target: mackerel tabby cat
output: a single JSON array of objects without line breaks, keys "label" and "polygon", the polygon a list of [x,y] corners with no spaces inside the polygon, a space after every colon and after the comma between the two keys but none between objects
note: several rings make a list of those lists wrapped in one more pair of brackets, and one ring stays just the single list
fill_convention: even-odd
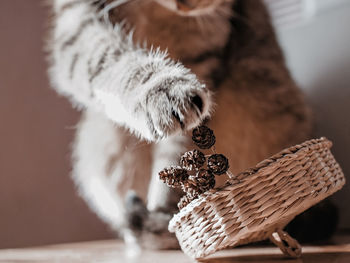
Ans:
[{"label": "mackerel tabby cat", "polygon": [[[113,229],[119,232],[127,243],[162,248],[178,246],[176,239],[167,232],[167,224],[181,195],[181,191],[170,189],[158,179],[158,172],[169,165],[177,162],[181,154],[191,148],[191,138],[185,133],[206,120],[219,139],[215,146],[218,152],[224,152],[230,162],[232,172],[242,171],[285,147],[301,142],[309,138],[311,129],[309,111],[300,92],[288,72],[267,13],[261,0],[53,0],[52,34],[49,44],[51,62],[49,72],[52,84],[59,94],[65,95],[82,114],[73,148],[73,177],[79,192],[96,214]],[[226,180],[224,175],[217,179],[217,186]]]}]

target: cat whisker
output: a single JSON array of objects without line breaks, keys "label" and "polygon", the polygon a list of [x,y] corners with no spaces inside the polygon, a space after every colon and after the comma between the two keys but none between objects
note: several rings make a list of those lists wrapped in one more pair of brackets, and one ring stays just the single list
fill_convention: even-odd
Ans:
[{"label": "cat whisker", "polygon": [[103,9],[99,11],[98,16],[100,18],[104,17],[105,22],[108,22],[109,18],[109,12],[117,7],[127,3],[131,1],[129,0],[114,0],[114,1],[110,3],[103,7]]},{"label": "cat whisker", "polygon": [[185,125],[184,124],[179,115],[176,111],[173,110],[172,113],[173,117],[178,121],[182,130],[184,130]]},{"label": "cat whisker", "polygon": [[90,0],[91,4],[96,5],[94,6],[100,7],[104,5],[107,1],[108,0]]}]

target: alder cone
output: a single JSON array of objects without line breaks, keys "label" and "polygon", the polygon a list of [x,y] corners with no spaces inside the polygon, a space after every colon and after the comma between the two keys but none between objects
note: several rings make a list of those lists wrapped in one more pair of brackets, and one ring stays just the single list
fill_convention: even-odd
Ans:
[{"label": "alder cone", "polygon": [[212,154],[208,159],[207,165],[209,170],[213,173],[217,175],[219,175],[223,174],[228,171],[229,166],[228,159],[222,154]]},{"label": "alder cone", "polygon": [[180,161],[181,166],[187,170],[191,171],[194,170],[201,168],[204,164],[206,160],[204,153],[201,152],[201,151],[194,149],[196,150],[189,151],[185,153],[181,156]]},{"label": "alder cone", "polygon": [[181,187],[182,184],[188,179],[189,175],[188,175],[186,170],[181,167],[177,166],[172,166],[165,168],[159,172],[159,178],[163,181],[169,186],[174,188],[177,187]]},{"label": "alder cone", "polygon": [[182,186],[183,191],[189,196],[191,197],[195,197],[215,187],[215,177],[212,173],[211,171],[204,169],[199,169],[201,170],[197,171],[196,175],[192,175],[188,177],[188,179]]},{"label": "alder cone", "polygon": [[204,149],[208,149],[214,145],[216,141],[215,135],[214,134],[212,130],[206,126],[202,125],[203,126],[198,126],[197,128],[193,129],[192,134],[192,139],[193,141],[199,148]]},{"label": "alder cone", "polygon": [[191,198],[190,196],[186,195],[184,195],[180,200],[177,205],[180,210],[186,206],[193,200],[196,198]]}]

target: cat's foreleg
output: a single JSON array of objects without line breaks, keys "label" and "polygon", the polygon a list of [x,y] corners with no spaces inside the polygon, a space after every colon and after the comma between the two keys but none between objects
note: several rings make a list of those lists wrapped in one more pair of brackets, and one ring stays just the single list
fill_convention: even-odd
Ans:
[{"label": "cat's foreleg", "polygon": [[[124,129],[116,127],[104,114],[98,113],[90,109],[85,112],[81,121],[78,126],[75,143],[73,149],[73,162],[74,166],[72,176],[80,194],[87,202],[91,209],[114,230],[118,231],[124,239],[131,247],[138,242],[138,236],[133,233],[136,230],[142,230],[144,218],[148,216],[148,210],[141,205],[147,197],[147,186],[151,171],[151,145],[141,142],[135,137],[126,132]],[[137,198],[132,198],[137,194]],[[136,194],[131,195],[132,191]]]},{"label": "cat's foreleg", "polygon": [[153,148],[153,164],[151,178],[148,189],[147,200],[147,207],[135,193],[128,196],[126,206],[128,221],[130,224],[127,230],[127,235],[129,247],[135,248],[135,243],[142,247],[167,249],[172,248],[178,248],[178,243],[174,235],[168,232],[168,225],[169,221],[175,212],[178,211],[177,206],[178,201],[183,194],[181,190],[176,190],[169,187],[159,180],[159,173],[164,167],[178,163],[180,154],[186,150],[188,145],[188,139],[183,136],[172,136],[152,146]]},{"label": "cat's foreleg", "polygon": [[172,136],[154,145],[153,152],[153,162],[152,173],[148,191],[147,200],[147,207],[149,211],[155,211],[159,210],[164,211],[178,210],[176,205],[180,197],[183,193],[179,190],[175,191],[174,189],[169,187],[163,182],[159,178],[159,172],[166,167],[171,165],[178,164],[181,154],[187,150],[189,143],[189,139],[185,136]]},{"label": "cat's foreleg", "polygon": [[193,127],[199,124],[209,113],[211,103],[209,91],[197,80],[196,76],[182,65],[167,58],[166,54],[157,50],[150,51],[133,43],[131,34],[125,34],[121,25],[112,26],[102,20],[93,1],[65,0],[56,0],[54,7],[56,16],[51,48],[51,67],[50,72],[53,85],[59,92],[68,96],[79,107],[92,107],[103,112],[112,120],[117,123],[125,126],[138,135],[149,140],[157,140]]},{"label": "cat's foreleg", "polygon": [[[73,166],[72,177],[81,196],[95,213],[114,230],[118,231],[126,224],[125,211],[123,192],[120,186],[128,187],[128,183],[125,179],[127,176],[124,168],[125,158],[116,158],[120,156],[126,156],[125,151],[124,135],[116,130],[113,123],[104,116],[104,114],[98,113],[92,110],[87,110],[83,115],[82,119],[77,127],[77,131],[73,149]],[[118,169],[119,173],[113,172]]]}]

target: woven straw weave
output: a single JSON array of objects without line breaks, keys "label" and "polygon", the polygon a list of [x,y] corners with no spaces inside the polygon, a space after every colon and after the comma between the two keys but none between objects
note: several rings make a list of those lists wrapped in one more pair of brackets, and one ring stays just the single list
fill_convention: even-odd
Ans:
[{"label": "woven straw weave", "polygon": [[[270,238],[286,254],[293,256],[298,256],[302,253],[298,243],[281,230],[289,222],[297,215],[338,190],[345,184],[345,179],[341,169],[330,151],[332,143],[325,138],[311,140],[284,150],[250,169],[240,174],[226,183],[223,187],[211,190],[201,195],[181,210],[172,219],[169,224],[169,231],[175,233],[184,252],[192,258],[202,258],[222,249]],[[292,248],[283,247],[285,243],[289,243]]]}]

